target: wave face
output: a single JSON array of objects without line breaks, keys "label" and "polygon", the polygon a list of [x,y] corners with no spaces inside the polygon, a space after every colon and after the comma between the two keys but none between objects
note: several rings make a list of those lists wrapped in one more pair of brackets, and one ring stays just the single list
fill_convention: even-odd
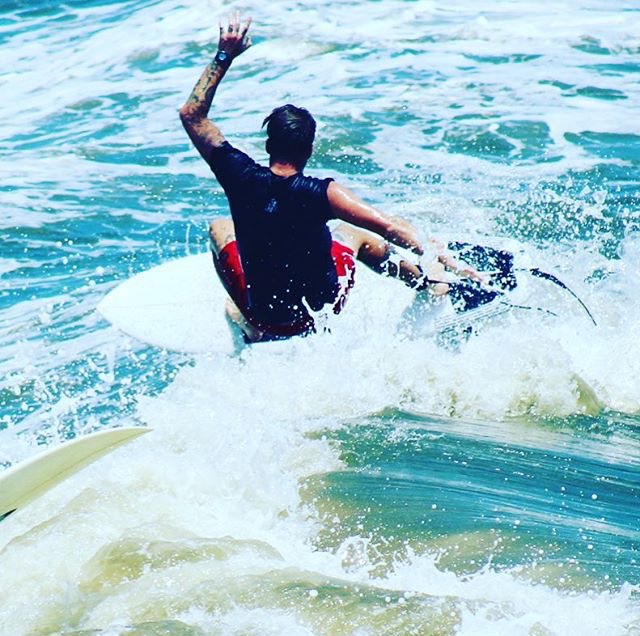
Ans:
[{"label": "wave face", "polygon": [[638,4],[629,0],[567,0],[554,3],[497,1],[484,8],[469,0],[262,3],[248,0],[242,9],[253,17],[255,46],[232,66],[211,111],[228,138],[264,162],[263,118],[277,104],[291,102],[307,107],[320,123],[310,174],[335,177],[381,209],[410,218],[425,235],[518,246],[521,259],[563,279],[597,318],[594,327],[576,302],[560,318],[526,310],[490,325],[457,348],[397,333],[401,294],[392,281],[361,281],[331,334],[292,342],[285,348],[253,347],[238,355],[189,356],[145,346],[110,327],[94,310],[100,299],[121,280],[170,259],[207,250],[206,223],[227,212],[225,197],[183,133],[176,113],[214,51],[219,19],[236,7],[227,2],[162,0],[0,1],[2,204],[0,266],[0,464],[5,468],[52,444],[100,428],[139,424],[155,430],[81,472],[0,524],[0,633],[12,636],[87,635],[435,635],[640,635],[638,505],[640,501],[640,391],[640,204],[637,191],[640,161]]}]

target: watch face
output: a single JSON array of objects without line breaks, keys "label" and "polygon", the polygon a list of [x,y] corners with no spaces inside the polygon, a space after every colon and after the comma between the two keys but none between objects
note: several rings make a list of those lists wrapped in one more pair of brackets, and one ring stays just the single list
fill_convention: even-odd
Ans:
[{"label": "watch face", "polygon": [[224,65],[229,63],[230,59],[229,55],[226,52],[222,51],[218,51],[218,52],[215,58],[216,62],[220,63],[220,64]]}]

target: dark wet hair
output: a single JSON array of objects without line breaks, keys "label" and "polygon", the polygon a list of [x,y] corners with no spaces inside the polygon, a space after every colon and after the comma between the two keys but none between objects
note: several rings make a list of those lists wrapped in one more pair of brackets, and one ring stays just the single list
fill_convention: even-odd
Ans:
[{"label": "dark wet hair", "polygon": [[274,109],[265,119],[262,125],[267,127],[267,136],[266,149],[272,160],[284,161],[300,167],[304,166],[311,155],[316,128],[316,123],[312,115],[306,109],[287,104]]}]

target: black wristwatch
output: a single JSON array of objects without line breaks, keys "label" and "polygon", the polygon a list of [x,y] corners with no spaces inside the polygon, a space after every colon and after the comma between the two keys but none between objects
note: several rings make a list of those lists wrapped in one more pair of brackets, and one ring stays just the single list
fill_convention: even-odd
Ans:
[{"label": "black wristwatch", "polygon": [[215,63],[219,66],[226,70],[228,69],[232,61],[232,57],[226,52],[222,50],[218,50],[214,59]]}]

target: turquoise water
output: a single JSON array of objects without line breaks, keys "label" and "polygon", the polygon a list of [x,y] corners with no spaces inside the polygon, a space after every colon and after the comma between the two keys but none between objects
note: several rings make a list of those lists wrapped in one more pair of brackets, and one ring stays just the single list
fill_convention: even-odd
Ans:
[{"label": "turquoise water", "polygon": [[133,424],[151,426],[154,432],[92,466],[0,524],[0,632],[9,636],[62,634],[211,635],[629,635],[640,634],[640,433],[640,240],[640,164],[638,3],[630,1],[495,2],[482,7],[466,0],[262,3],[249,1],[240,8],[255,19],[254,47],[232,66],[212,109],[225,135],[263,160],[262,117],[287,100],[308,107],[320,122],[311,174],[334,176],[380,208],[410,218],[424,234],[476,241],[516,241],[529,262],[558,275],[585,301],[599,324],[593,328],[579,311],[555,320],[526,312],[485,330],[456,350],[398,336],[391,318],[396,295],[389,286],[361,291],[375,308],[370,315],[348,306],[331,336],[294,343],[283,354],[256,347],[238,356],[191,356],[145,346],[108,325],[94,309],[106,292],[133,274],[174,258],[205,251],[207,220],[226,213],[226,200],[182,132],[176,113],[214,50],[218,19],[236,7],[228,2],[161,0],[26,2],[0,2],[0,75],[2,247],[0,251],[0,465],[10,466],[51,444],[95,429]]}]

